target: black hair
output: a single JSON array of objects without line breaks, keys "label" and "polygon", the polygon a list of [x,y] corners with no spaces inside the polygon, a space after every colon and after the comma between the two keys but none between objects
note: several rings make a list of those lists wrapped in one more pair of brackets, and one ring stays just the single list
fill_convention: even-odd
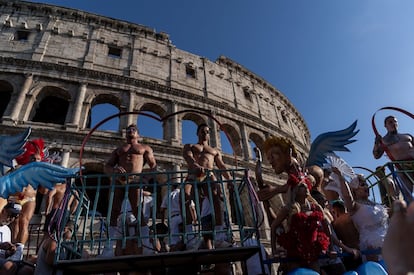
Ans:
[{"label": "black hair", "polygon": [[128,125],[126,128],[127,131],[129,128],[135,128],[138,134],[139,134],[139,131],[137,125],[133,123],[133,124]]},{"label": "black hair", "polygon": [[341,210],[343,212],[345,212],[346,208],[344,202],[341,200],[335,200],[331,202],[333,208],[337,208]]},{"label": "black hair", "polygon": [[12,202],[8,202],[6,206],[4,208],[9,214],[15,217],[17,217],[20,213],[22,209],[22,206],[18,203]]},{"label": "black hair", "polygon": [[198,134],[200,130],[201,129],[205,127],[210,127],[205,123],[201,123],[203,124],[198,125],[197,129],[196,134]]},{"label": "black hair", "polygon": [[391,118],[394,118],[395,120],[396,117],[392,115],[387,116],[384,120],[384,125],[385,125],[387,120]]}]

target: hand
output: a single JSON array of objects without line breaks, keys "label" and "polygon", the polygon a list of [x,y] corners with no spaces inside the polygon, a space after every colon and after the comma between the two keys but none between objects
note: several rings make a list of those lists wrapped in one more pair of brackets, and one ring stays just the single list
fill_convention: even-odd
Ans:
[{"label": "hand", "polygon": [[385,238],[383,246],[383,256],[386,264],[389,270],[389,274],[397,275],[402,274],[406,274],[414,271],[414,253],[412,253],[414,246],[414,235],[411,233],[414,232],[414,203],[411,203],[407,209],[405,202],[401,201],[395,201],[393,204],[393,214],[390,220],[388,231]]},{"label": "hand", "polygon": [[113,173],[126,173],[127,171],[121,166],[115,166],[113,169]]},{"label": "hand", "polygon": [[332,167],[331,170],[332,168],[332,173],[333,173],[339,176],[340,179],[342,176],[342,174],[340,170],[336,167]]},{"label": "hand", "polygon": [[265,201],[271,199],[274,195],[273,191],[274,187],[272,186],[267,186],[262,189],[258,191],[257,192],[258,197],[260,201]]},{"label": "hand", "polygon": [[375,140],[375,144],[380,144],[382,140],[382,137],[380,135],[376,135]]},{"label": "hand", "polygon": [[194,163],[192,166],[192,168],[190,170],[191,173],[196,175],[199,176],[203,175],[205,172],[205,171],[204,167],[200,166],[198,163]]}]

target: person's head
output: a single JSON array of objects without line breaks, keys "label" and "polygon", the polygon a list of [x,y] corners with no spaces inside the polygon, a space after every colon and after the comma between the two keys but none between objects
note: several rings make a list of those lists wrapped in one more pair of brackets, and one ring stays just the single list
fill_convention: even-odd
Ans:
[{"label": "person's head", "polygon": [[44,143],[43,139],[36,139],[28,141],[27,141],[24,146],[25,152],[21,155],[17,157],[16,158],[16,162],[20,165],[24,165],[31,162],[38,162],[43,160],[44,156]]},{"label": "person's head", "polygon": [[368,199],[369,195],[369,187],[363,174],[357,174],[357,176],[351,180],[350,184],[349,184],[354,195],[355,199]]},{"label": "person's head", "polygon": [[126,131],[126,135],[128,139],[132,139],[137,138],[139,137],[139,133],[138,128],[136,124],[131,124],[127,126]]},{"label": "person's head", "polygon": [[331,212],[332,216],[336,219],[340,217],[341,216],[346,213],[346,210],[344,202],[341,200],[336,200],[331,202]]},{"label": "person's head", "polygon": [[291,165],[293,160],[296,156],[296,150],[294,146],[291,141],[283,137],[269,137],[264,143],[264,150],[267,158],[272,167],[277,175],[283,172],[287,172]]},{"label": "person's head", "polygon": [[65,240],[70,240],[72,236],[74,231],[74,227],[75,225],[73,221],[72,220],[68,220],[68,222],[66,224],[64,228],[64,232],[63,237]]},{"label": "person's head", "polygon": [[296,188],[295,193],[295,201],[299,202],[303,201],[307,198],[310,197],[310,192],[306,184],[300,182]]},{"label": "person's head", "polygon": [[[56,217],[55,217],[51,220],[49,225],[47,229],[47,231],[50,235],[59,236],[60,238],[60,233],[63,229],[63,237],[64,240],[68,240],[71,238],[74,231],[74,223],[72,220],[65,218],[61,221],[57,215]],[[62,227],[63,223],[65,225],[62,229]],[[67,219],[67,222],[63,222],[66,221]]]},{"label": "person's head", "polygon": [[197,135],[199,139],[199,141],[208,141],[210,137],[210,129],[208,125],[204,123],[203,123],[199,125],[198,124],[197,131]]},{"label": "person's head", "polygon": [[387,116],[384,120],[384,125],[388,132],[396,132],[398,128],[398,122],[396,118],[397,117],[391,116]]},{"label": "person's head", "polygon": [[315,180],[315,186],[318,187],[322,185],[324,177],[324,172],[322,168],[316,165],[312,165],[312,166],[307,167],[307,172],[311,175],[312,175]]},{"label": "person's head", "polygon": [[317,190],[312,190],[311,193],[311,195],[322,208],[325,208],[327,205],[327,200],[324,194]]},{"label": "person's head", "polygon": [[22,208],[22,207],[20,204],[12,202],[10,202],[6,204],[0,214],[0,224],[1,226],[5,225],[9,225],[11,223],[20,215]]}]

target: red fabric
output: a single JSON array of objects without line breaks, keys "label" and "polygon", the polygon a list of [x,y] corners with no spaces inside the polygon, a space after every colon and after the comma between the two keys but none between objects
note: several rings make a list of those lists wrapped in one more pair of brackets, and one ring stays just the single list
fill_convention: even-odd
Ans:
[{"label": "red fabric", "polygon": [[30,162],[31,158],[34,154],[40,154],[42,161],[44,157],[44,151],[43,153],[44,147],[44,140],[42,139],[34,139],[36,140],[27,141],[24,146],[25,150],[25,152],[21,155],[17,157],[16,158],[16,162],[20,165],[24,165]]},{"label": "red fabric", "polygon": [[288,174],[288,178],[287,183],[290,187],[295,187],[300,183],[305,183],[307,186],[309,191],[312,190],[312,184],[310,180],[306,177],[304,173],[300,172],[293,171]]},{"label": "red fabric", "polygon": [[279,244],[287,250],[287,256],[290,258],[295,258],[305,264],[309,264],[317,260],[319,255],[327,251],[330,241],[328,236],[322,229],[323,213],[315,210],[309,215],[302,212],[294,214],[292,217],[289,231],[280,235],[278,239]]}]

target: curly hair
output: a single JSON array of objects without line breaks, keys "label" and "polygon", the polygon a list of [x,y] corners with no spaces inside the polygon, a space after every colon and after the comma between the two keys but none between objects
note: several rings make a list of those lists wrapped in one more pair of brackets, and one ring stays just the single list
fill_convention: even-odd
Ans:
[{"label": "curly hair", "polygon": [[273,136],[265,140],[264,145],[264,150],[265,152],[269,151],[272,147],[280,147],[283,153],[288,153],[293,157],[297,158],[297,152],[295,147],[291,141],[292,140],[286,139],[288,138],[280,137]]}]

